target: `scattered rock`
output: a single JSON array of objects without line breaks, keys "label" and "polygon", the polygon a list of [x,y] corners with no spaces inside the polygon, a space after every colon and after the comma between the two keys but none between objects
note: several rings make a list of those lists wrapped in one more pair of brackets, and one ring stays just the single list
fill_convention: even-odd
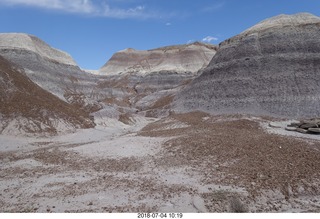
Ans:
[{"label": "scattered rock", "polygon": [[205,206],[204,200],[199,196],[197,194],[195,197],[194,195],[193,202],[194,203],[192,203],[195,208],[200,212],[202,213],[207,212],[208,212]]},{"label": "scattered rock", "polygon": [[305,134],[313,134],[320,133],[320,119],[318,118],[314,118],[312,119],[300,121],[299,123],[292,123],[286,126],[285,130],[290,131],[296,131]]},{"label": "scattered rock", "polygon": [[276,128],[281,128],[281,125],[278,124],[274,122],[270,122],[269,125],[269,127]]},{"label": "scattered rock", "polygon": [[314,128],[318,128],[318,125],[315,123],[306,123],[304,124],[303,124],[299,127],[303,129]]},{"label": "scattered rock", "polygon": [[294,122],[290,124],[289,123],[288,127],[298,127],[302,124],[300,122],[298,123]]},{"label": "scattered rock", "polygon": [[301,133],[305,134],[309,131],[308,130],[301,128],[296,128],[296,131]]},{"label": "scattered rock", "polygon": [[245,205],[241,202],[239,198],[235,197],[232,197],[230,200],[230,212],[235,213],[243,213],[248,212],[248,211]]},{"label": "scattered rock", "polygon": [[320,133],[320,128],[309,128],[308,131],[316,133]]},{"label": "scattered rock", "polygon": [[298,129],[295,127],[290,127],[288,124],[288,127],[285,127],[285,130],[290,131],[296,131]]}]

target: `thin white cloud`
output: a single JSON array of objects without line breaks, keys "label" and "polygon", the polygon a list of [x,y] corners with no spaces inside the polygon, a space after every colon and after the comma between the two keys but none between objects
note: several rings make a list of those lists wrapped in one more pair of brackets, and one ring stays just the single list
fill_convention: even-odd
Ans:
[{"label": "thin white cloud", "polygon": [[134,8],[125,9],[117,8],[111,8],[109,5],[105,4],[104,3],[104,7],[101,9],[99,11],[98,9],[96,14],[99,16],[109,17],[118,18],[155,18],[157,14],[153,14],[146,11],[145,6],[137,6]]},{"label": "thin white cloud", "polygon": [[188,39],[187,44],[190,44],[196,42],[195,40],[189,40]]},{"label": "thin white cloud", "polygon": [[164,25],[169,26],[173,25],[171,24],[173,23],[168,22]]},{"label": "thin white cloud", "polygon": [[201,40],[204,42],[205,42],[209,43],[213,41],[217,41],[219,39],[217,37],[209,36],[206,37]]},{"label": "thin white cloud", "polygon": [[200,11],[205,12],[210,12],[218,10],[224,7],[225,3],[226,2],[220,2],[215,4],[214,4],[206,6],[207,7],[202,8],[202,10]]},{"label": "thin white cloud", "polygon": [[15,6],[24,6],[42,8],[51,10],[55,10],[73,13],[86,14],[95,16],[99,16],[115,18],[155,18],[160,16],[156,13],[147,11],[145,6],[139,5],[135,7],[131,8],[118,8],[112,7],[104,1],[98,1],[100,2],[89,0],[0,0],[0,5]]}]

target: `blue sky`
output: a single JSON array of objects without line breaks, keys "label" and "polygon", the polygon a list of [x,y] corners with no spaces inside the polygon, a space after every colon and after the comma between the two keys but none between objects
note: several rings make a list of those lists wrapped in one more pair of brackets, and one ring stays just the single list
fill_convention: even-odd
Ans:
[{"label": "blue sky", "polygon": [[194,41],[204,41],[216,44],[241,32],[264,19],[280,14],[291,14],[301,12],[308,12],[320,16],[320,0],[314,0],[191,0],[87,0],[0,0],[0,32],[21,32],[35,35],[54,47],[70,53],[80,67],[87,69],[98,69],[117,51],[127,48],[133,48],[142,50],[177,44],[183,44]]}]

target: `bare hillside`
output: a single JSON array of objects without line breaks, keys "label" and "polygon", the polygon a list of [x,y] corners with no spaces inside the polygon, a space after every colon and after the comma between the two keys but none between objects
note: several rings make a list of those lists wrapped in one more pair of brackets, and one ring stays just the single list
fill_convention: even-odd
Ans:
[{"label": "bare hillside", "polygon": [[281,15],[266,20],[236,36],[221,43],[218,51],[208,66],[196,80],[180,93],[176,103],[177,109],[188,111],[199,109],[214,113],[250,113],[258,115],[268,115],[294,117],[320,116],[320,103],[319,99],[320,89],[320,41],[319,37],[320,31],[320,18],[310,14],[303,13],[294,15]]},{"label": "bare hillside", "polygon": [[0,114],[1,118],[0,129],[0,133],[21,134],[33,134],[37,135],[42,134],[55,134],[58,132],[74,130],[76,128],[89,128],[94,127],[94,123],[89,118],[88,114],[64,102],[47,91],[44,90],[27,78],[24,72],[20,69],[0,56]]},{"label": "bare hillside", "polygon": [[216,54],[217,47],[211,44],[197,43],[183,45],[169,46],[145,51],[132,49],[131,48],[120,51],[114,54],[111,58],[99,71],[101,75],[115,75],[133,73],[144,75],[154,72],[167,71],[171,71],[181,73],[195,73],[199,70],[207,66],[212,58]]}]

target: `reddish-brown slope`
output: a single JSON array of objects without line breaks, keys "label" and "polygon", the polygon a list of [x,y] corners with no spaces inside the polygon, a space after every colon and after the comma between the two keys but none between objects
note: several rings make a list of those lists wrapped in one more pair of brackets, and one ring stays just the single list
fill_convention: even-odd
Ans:
[{"label": "reddish-brown slope", "polygon": [[[94,126],[94,124],[89,118],[88,114],[64,102],[50,93],[44,90],[34,83],[19,69],[7,60],[0,56],[0,114],[1,118],[0,133],[5,132],[20,133],[18,132],[29,133],[36,133],[38,134],[49,133],[53,134],[66,129],[83,128],[89,128]],[[13,126],[11,123],[15,121]]]}]

